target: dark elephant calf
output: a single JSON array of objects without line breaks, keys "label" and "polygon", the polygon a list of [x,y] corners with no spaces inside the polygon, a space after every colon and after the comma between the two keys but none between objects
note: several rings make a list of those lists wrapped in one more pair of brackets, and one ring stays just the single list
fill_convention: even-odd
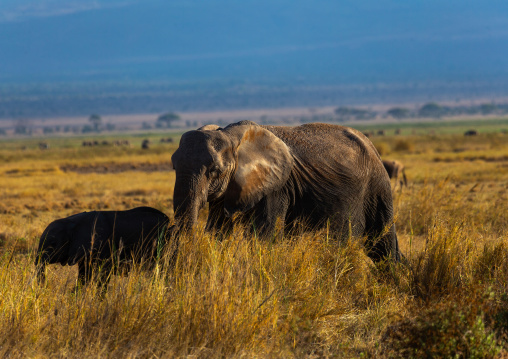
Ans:
[{"label": "dark elephant calf", "polygon": [[40,281],[45,281],[45,268],[46,264],[59,263],[63,265],[79,265],[79,274],[78,281],[82,284],[86,284],[95,275],[99,284],[104,285],[108,283],[111,271],[117,272],[120,268],[128,270],[132,263],[153,264],[158,258],[166,242],[169,219],[165,214],[153,208],[147,207],[140,207],[129,210],[123,211],[96,211],[79,213],[68,217],[56,220],[49,224],[41,236],[35,262],[37,269],[37,274]]},{"label": "dark elephant calf", "polygon": [[399,183],[401,190],[403,185],[407,186],[407,180],[405,172],[405,167],[403,163],[399,161],[395,160],[382,160],[383,165],[390,179],[395,179],[395,184],[394,191]]}]

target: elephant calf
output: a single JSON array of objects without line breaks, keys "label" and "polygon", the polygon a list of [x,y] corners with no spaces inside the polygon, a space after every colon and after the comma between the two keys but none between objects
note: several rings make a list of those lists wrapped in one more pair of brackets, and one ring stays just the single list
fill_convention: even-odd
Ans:
[{"label": "elephant calf", "polygon": [[[393,160],[383,160],[382,162],[384,167],[388,174],[390,179],[394,178],[396,183],[395,186],[396,188],[398,183],[402,189],[403,183],[407,188],[407,179],[405,173],[405,168],[403,164],[399,161]],[[399,176],[403,176],[402,177],[399,182]]]},{"label": "elephant calf", "polygon": [[161,251],[162,247],[165,243],[166,233],[169,220],[165,214],[153,208],[147,207],[140,207],[129,210],[123,211],[96,211],[79,213],[68,217],[56,220],[49,224],[41,236],[35,261],[39,281],[45,281],[45,268],[47,264],[59,263],[63,265],[79,265],[78,283],[85,284],[95,275],[100,285],[107,285],[112,268],[115,272],[121,268],[129,269],[129,264],[136,263],[154,263]]}]

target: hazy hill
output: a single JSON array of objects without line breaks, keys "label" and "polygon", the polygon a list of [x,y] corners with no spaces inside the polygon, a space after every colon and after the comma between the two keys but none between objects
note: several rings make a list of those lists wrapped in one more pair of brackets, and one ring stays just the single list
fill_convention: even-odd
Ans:
[{"label": "hazy hill", "polygon": [[[112,80],[131,91],[142,82],[164,80],[171,89],[174,83],[194,86],[203,83],[214,88],[242,84],[252,89],[254,85],[290,88],[295,86],[356,85],[403,84],[412,88],[437,82],[452,89],[467,84],[469,93],[480,95],[493,84],[497,96],[507,94],[508,72],[508,3],[498,0],[486,2],[475,0],[422,1],[370,0],[340,1],[322,0],[244,0],[176,1],[146,0],[114,1],[98,0],[90,2],[66,0],[5,0],[0,3],[0,80],[5,86],[20,83],[43,84],[58,81],[68,84],[77,81],[94,82],[95,94],[104,92],[104,83]],[[21,95],[25,92],[15,86],[7,89],[8,95]],[[64,93],[72,92],[72,86],[67,86]],[[39,94],[48,95],[43,86]]]},{"label": "hazy hill", "polygon": [[[406,2],[379,0],[342,1],[308,0],[261,0],[163,1],[156,0],[134,1],[94,1],[89,7],[78,1],[6,1],[0,8],[0,53],[1,77],[22,78],[54,76],[87,76],[93,74],[130,77],[150,75],[184,79],[265,77],[325,79],[334,78],[359,81],[416,80],[432,79],[469,80],[501,75],[508,76],[508,66],[505,59],[508,54],[508,3],[501,1],[469,1],[457,0],[439,1],[435,0]],[[19,9],[26,2],[23,12]]]}]

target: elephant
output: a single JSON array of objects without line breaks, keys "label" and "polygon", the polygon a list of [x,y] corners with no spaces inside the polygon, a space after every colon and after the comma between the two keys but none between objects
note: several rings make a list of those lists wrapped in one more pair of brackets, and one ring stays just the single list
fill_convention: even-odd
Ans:
[{"label": "elephant", "polygon": [[141,148],[144,149],[149,149],[150,147],[150,143],[151,143],[149,139],[145,139],[142,141]]},{"label": "elephant", "polygon": [[207,125],[183,134],[178,148],[171,157],[176,176],[173,198],[176,232],[190,231],[197,223],[198,213],[208,201],[209,212],[205,229],[219,235],[231,229],[234,214],[238,212],[259,238],[269,238],[277,232],[276,223],[282,221],[286,233],[302,222],[307,229],[328,228],[340,238],[351,236],[365,236],[367,254],[374,262],[384,259],[399,260],[400,256],[393,216],[393,205],[391,185],[378,153],[371,141],[362,133],[354,129],[333,124],[311,123],[293,127],[259,125],[250,121],[241,121],[222,128],[216,125]]},{"label": "elephant", "polygon": [[86,285],[95,275],[98,284],[106,287],[112,270],[117,273],[124,268],[127,272],[133,263],[153,265],[160,255],[166,241],[169,218],[163,213],[156,209],[149,207],[139,207],[125,211],[99,211],[83,212],[53,221],[46,228],[41,235],[35,260],[39,282],[46,282],[45,268],[47,264],[59,263],[63,266],[78,264],[79,271],[78,278],[78,285]]},{"label": "elephant", "polygon": [[[405,167],[400,161],[394,160],[382,160],[383,165],[390,179],[394,178],[396,183],[395,182],[395,187],[397,187],[397,184],[400,184],[400,189],[404,184],[407,188],[407,180],[405,172]],[[403,176],[402,177],[399,181],[399,176]]]}]

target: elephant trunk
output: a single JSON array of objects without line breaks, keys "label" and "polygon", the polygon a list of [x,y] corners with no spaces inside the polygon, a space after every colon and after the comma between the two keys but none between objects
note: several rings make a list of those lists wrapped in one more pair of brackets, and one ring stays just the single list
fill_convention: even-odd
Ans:
[{"label": "elephant trunk", "polygon": [[174,193],[174,205],[175,221],[179,231],[189,230],[193,228],[197,223],[199,211],[205,204],[207,200],[208,186],[204,176],[198,180],[192,179],[177,175]]}]

